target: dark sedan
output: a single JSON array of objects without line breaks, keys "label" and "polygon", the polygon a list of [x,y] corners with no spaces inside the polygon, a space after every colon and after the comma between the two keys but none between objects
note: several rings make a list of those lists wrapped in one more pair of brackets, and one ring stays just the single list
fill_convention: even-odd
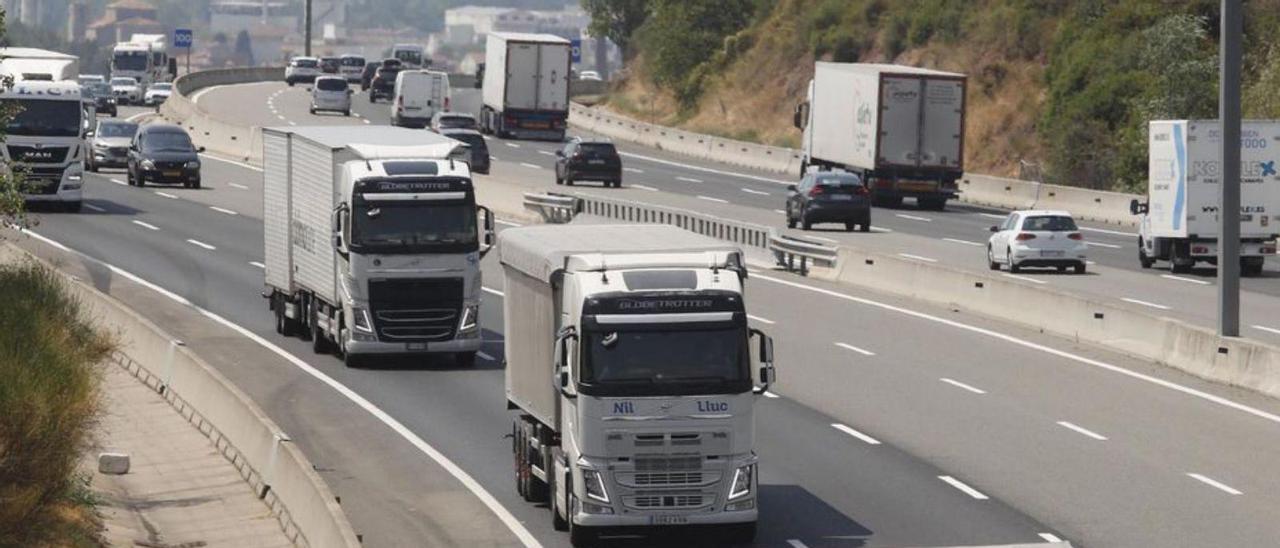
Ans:
[{"label": "dark sedan", "polygon": [[179,126],[167,124],[153,124],[140,127],[130,145],[128,156],[128,184],[135,186],[143,186],[148,182],[171,184],[181,183],[186,188],[201,188],[201,163],[197,153],[204,151],[204,147],[195,147],[187,133]]},{"label": "dark sedan", "polygon": [[402,63],[397,59],[389,59],[384,60],[381,67],[377,69],[371,83],[369,90],[369,99],[371,103],[376,102],[378,98],[384,98],[390,100],[394,94],[395,83],[397,76],[403,67]]},{"label": "dark sedan", "polygon": [[97,114],[108,114],[113,117],[118,116],[117,102],[110,85],[105,83],[94,82],[86,84],[82,87],[82,96],[92,99]]},{"label": "dark sedan", "polygon": [[368,90],[375,75],[377,69],[381,67],[381,62],[369,62],[366,63],[362,72],[360,82],[362,91]]},{"label": "dark sedan", "polygon": [[788,228],[794,228],[798,224],[808,231],[815,223],[843,223],[847,231],[852,231],[856,225],[863,232],[869,232],[871,225],[871,193],[860,177],[854,174],[831,172],[811,172],[804,177],[799,184],[790,186],[786,204],[786,221]]},{"label": "dark sedan", "polygon": [[602,181],[605,187],[621,188],[622,170],[621,159],[614,145],[606,141],[573,139],[562,149],[556,151],[555,176],[557,184],[573,185],[576,181],[585,180]]},{"label": "dark sedan", "polygon": [[320,67],[323,74],[338,74],[340,71],[340,57],[322,57],[320,60]]},{"label": "dark sedan", "polygon": [[442,135],[463,142],[468,146],[471,159],[469,165],[472,173],[488,174],[490,170],[490,154],[484,137],[477,131],[473,129],[446,129],[438,131]]}]

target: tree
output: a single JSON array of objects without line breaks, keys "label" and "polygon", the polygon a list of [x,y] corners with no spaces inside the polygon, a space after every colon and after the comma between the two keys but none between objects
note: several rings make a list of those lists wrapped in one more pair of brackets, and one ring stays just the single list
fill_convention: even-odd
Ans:
[{"label": "tree", "polygon": [[640,33],[651,77],[655,84],[673,91],[684,109],[692,107],[701,94],[703,81],[708,71],[707,63],[720,51],[725,50],[726,38],[745,28],[752,16],[753,0],[656,0],[651,3],[653,11]]},{"label": "tree", "polygon": [[251,38],[246,30],[242,30],[237,34],[233,54],[235,62],[241,66],[254,66],[255,62],[251,44]]},{"label": "tree", "polygon": [[1139,110],[1147,120],[1211,118],[1215,116],[1217,104],[1217,62],[1207,32],[1204,18],[1191,15],[1180,14],[1166,17],[1142,32],[1144,43],[1140,56],[1142,64],[1153,76],[1152,85],[1148,87]]},{"label": "tree", "polygon": [[[29,221],[25,209],[25,200],[22,193],[24,182],[20,172],[16,172],[6,160],[0,167],[0,222],[13,226],[28,227]],[[0,128],[6,127],[8,122],[17,112],[17,105],[7,101],[0,103]],[[14,83],[11,75],[0,76],[0,89],[10,89]],[[5,39],[5,12],[0,9],[0,43]],[[0,129],[0,139],[3,139],[3,129]]]},{"label": "tree", "polygon": [[632,37],[648,18],[651,4],[648,0],[581,0],[582,6],[592,17],[588,30],[592,36],[603,36],[617,45],[622,52],[624,59],[628,58],[631,51],[629,47]]}]

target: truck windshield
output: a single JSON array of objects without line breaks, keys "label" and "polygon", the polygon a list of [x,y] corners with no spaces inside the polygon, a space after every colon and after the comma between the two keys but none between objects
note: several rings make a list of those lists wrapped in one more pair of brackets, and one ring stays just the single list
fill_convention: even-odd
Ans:
[{"label": "truck windshield", "polygon": [[478,243],[475,205],[466,202],[434,203],[418,201],[402,204],[390,202],[358,202],[352,213],[352,245],[377,253],[414,253],[429,249],[444,252],[469,252],[478,249]]},{"label": "truck windshield", "polygon": [[638,327],[633,329],[613,331],[587,332],[584,338],[580,382],[584,385],[583,392],[604,395],[682,395],[744,392],[750,389],[746,332],[741,327],[671,330],[666,325],[659,329],[646,329]]},{"label": "truck windshield", "polygon": [[135,71],[143,71],[147,69],[149,55],[145,52],[116,52],[113,57],[113,65],[116,70]]},{"label": "truck windshield", "polygon": [[72,137],[80,135],[81,123],[81,106],[79,101],[27,99],[4,102],[11,105],[16,103],[18,111],[8,123],[6,127],[7,134],[27,136]]},{"label": "truck windshield", "polygon": [[404,63],[415,65],[420,65],[422,61],[422,55],[420,52],[412,50],[399,50],[395,52],[394,57]]}]

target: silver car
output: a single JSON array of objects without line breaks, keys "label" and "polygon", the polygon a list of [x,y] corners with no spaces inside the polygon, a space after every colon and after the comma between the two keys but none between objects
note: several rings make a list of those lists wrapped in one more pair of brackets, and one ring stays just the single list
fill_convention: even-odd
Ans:
[{"label": "silver car", "polygon": [[312,100],[309,113],[314,114],[321,111],[339,112],[346,116],[350,116],[352,91],[348,86],[346,79],[340,76],[325,76],[316,79],[311,89]]},{"label": "silver car", "polygon": [[141,104],[143,97],[143,91],[137,80],[127,77],[115,77],[110,80],[110,84],[119,104]]},{"label": "silver car", "polygon": [[85,170],[96,172],[103,167],[117,167],[122,168],[127,166],[128,154],[130,144],[138,128],[138,124],[122,120],[101,120],[88,140],[90,153],[85,155]]}]

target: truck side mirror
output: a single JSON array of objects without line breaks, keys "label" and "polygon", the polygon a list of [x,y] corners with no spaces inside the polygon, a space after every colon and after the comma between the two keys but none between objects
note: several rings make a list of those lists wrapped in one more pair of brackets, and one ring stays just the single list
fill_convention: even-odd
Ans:
[{"label": "truck side mirror", "polygon": [[477,210],[483,213],[484,217],[484,234],[483,239],[484,247],[479,251],[482,258],[494,248],[495,230],[495,219],[491,210],[484,206],[477,206]]},{"label": "truck side mirror", "polygon": [[1149,210],[1148,204],[1143,203],[1136,199],[1132,199],[1130,203],[1129,209],[1131,214],[1135,215],[1146,214]]},{"label": "truck side mirror", "polygon": [[793,125],[798,129],[804,130],[807,125],[809,102],[801,102],[795,107],[793,117]]},{"label": "truck side mirror", "polygon": [[345,243],[343,237],[344,232],[343,227],[344,214],[348,209],[347,203],[342,203],[335,207],[332,211],[331,225],[334,231],[331,236],[331,244],[336,252],[345,258],[349,255],[345,249]]},{"label": "truck side mirror", "polygon": [[995,233],[995,232],[999,232],[999,227],[997,226],[991,226],[990,228],[989,226],[989,231]]},{"label": "truck side mirror", "polygon": [[759,372],[759,377],[760,385],[753,389],[753,393],[758,394],[762,394],[766,392],[775,379],[776,374],[773,364],[773,342],[771,338],[760,330],[752,328],[749,332],[751,337],[756,337],[760,338],[758,351],[761,365]]},{"label": "truck side mirror", "polygon": [[556,370],[554,382],[563,396],[569,399],[576,399],[577,394],[573,392],[568,361],[569,351],[569,341],[578,341],[578,336],[572,328],[566,328],[561,330],[557,338],[555,350],[555,366]]}]

